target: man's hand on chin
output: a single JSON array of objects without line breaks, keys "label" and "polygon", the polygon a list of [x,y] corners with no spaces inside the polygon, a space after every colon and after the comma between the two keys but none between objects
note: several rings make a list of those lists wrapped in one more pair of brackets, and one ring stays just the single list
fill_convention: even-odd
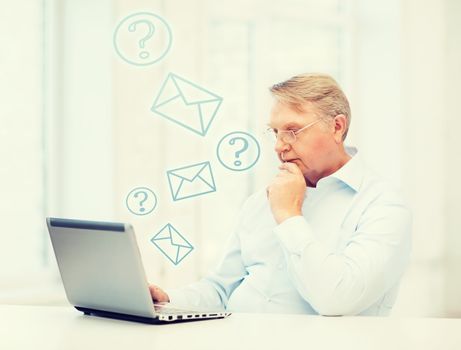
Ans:
[{"label": "man's hand on chin", "polygon": [[271,184],[267,188],[267,195],[274,218],[278,224],[293,216],[302,215],[302,206],[306,189],[306,182],[302,173],[298,166],[293,163],[286,162],[280,165],[280,172],[274,179]]}]

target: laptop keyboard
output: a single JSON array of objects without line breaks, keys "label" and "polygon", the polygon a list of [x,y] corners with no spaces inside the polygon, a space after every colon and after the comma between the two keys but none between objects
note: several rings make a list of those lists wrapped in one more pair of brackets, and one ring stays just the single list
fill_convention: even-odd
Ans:
[{"label": "laptop keyboard", "polygon": [[172,307],[166,306],[163,304],[154,304],[155,311],[158,313],[165,314],[172,314],[176,315],[181,314],[197,314],[200,312],[196,311],[188,310],[174,308]]}]

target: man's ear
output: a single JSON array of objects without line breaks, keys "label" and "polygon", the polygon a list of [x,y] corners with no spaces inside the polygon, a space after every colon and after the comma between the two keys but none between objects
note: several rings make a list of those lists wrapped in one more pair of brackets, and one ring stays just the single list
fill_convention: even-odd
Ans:
[{"label": "man's ear", "polygon": [[337,143],[342,143],[343,141],[343,136],[346,131],[347,125],[347,119],[345,115],[341,114],[339,114],[333,119],[334,133],[333,135],[336,142]]}]

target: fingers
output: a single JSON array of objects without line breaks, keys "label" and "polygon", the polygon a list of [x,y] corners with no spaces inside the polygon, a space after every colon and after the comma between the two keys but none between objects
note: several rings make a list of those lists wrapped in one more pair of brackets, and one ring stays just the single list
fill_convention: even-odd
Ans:
[{"label": "fingers", "polygon": [[157,287],[154,285],[149,285],[149,290],[152,297],[154,300],[154,298],[156,295],[158,287]]},{"label": "fingers", "polygon": [[160,288],[154,285],[149,285],[149,289],[152,299],[156,302],[169,302],[169,296]]},{"label": "fingers", "polygon": [[288,177],[295,176],[302,176],[302,174],[296,164],[284,163],[283,164],[279,166],[279,170],[280,170],[276,176],[276,178],[281,179]]},{"label": "fingers", "polygon": [[285,170],[293,174],[301,174],[301,171],[297,165],[293,163],[287,162],[283,163],[279,166],[280,171],[281,170]]}]

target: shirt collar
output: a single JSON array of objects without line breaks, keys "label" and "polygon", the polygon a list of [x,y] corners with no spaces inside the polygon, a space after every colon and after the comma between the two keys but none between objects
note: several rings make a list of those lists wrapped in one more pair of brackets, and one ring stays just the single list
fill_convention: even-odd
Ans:
[{"label": "shirt collar", "polygon": [[327,179],[335,179],[339,180],[347,185],[357,192],[359,189],[362,183],[364,171],[363,165],[358,155],[357,156],[358,150],[354,147],[350,147],[346,146],[345,149],[346,151],[352,158],[334,173],[326,177],[319,180],[317,184],[325,182],[331,182]]}]

